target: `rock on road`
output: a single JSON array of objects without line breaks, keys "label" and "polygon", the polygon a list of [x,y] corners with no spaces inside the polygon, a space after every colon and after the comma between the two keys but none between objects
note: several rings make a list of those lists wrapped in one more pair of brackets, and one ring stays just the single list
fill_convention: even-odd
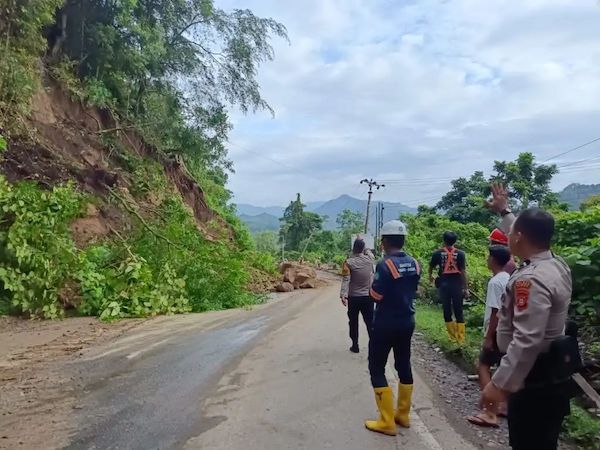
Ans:
[{"label": "rock on road", "polygon": [[[446,417],[444,406],[426,382],[426,375],[416,370],[411,429],[401,429],[395,438],[369,432],[363,427],[364,418],[375,418],[377,413],[367,371],[366,332],[361,324],[362,351],[358,356],[348,352],[347,319],[338,298],[338,284],[334,282],[322,289],[285,294],[266,304],[252,309],[163,318],[148,321],[118,338],[83,351],[75,358],[62,363],[60,370],[68,373],[76,385],[55,398],[52,425],[46,426],[42,440],[25,442],[18,448],[123,449],[237,449],[241,450],[298,449],[397,449],[468,450],[476,448],[460,430],[456,431]],[[2,426],[18,427],[28,416],[13,419],[0,418]],[[387,371],[390,383],[395,384],[395,375],[390,366]]]}]

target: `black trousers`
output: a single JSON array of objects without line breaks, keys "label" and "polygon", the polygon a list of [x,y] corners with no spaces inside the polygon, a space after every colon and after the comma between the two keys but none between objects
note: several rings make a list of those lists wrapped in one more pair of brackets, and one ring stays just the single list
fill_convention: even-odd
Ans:
[{"label": "black trousers", "polygon": [[540,388],[526,388],[510,396],[508,400],[508,419],[510,444],[513,450],[556,450],[563,419],[570,414],[570,406],[571,388],[566,382],[558,385]]},{"label": "black trousers", "polygon": [[385,375],[385,369],[390,351],[394,350],[395,368],[398,373],[400,383],[405,384],[413,384],[413,380],[411,364],[410,360],[411,356],[411,341],[415,326],[414,323],[411,325],[400,327],[393,326],[373,327],[369,344],[369,368],[372,386],[375,388],[387,387],[388,385]]},{"label": "black trousers", "polygon": [[464,297],[462,282],[461,280],[453,281],[442,281],[438,289],[443,308],[444,319],[446,323],[453,321],[453,315],[457,323],[464,323],[463,306],[463,295]]},{"label": "black trousers", "polygon": [[349,320],[349,334],[350,338],[354,344],[358,345],[359,331],[359,314],[362,314],[369,336],[371,335],[371,330],[373,318],[374,302],[370,296],[366,296],[364,297],[350,297],[348,300],[348,310],[347,312]]}]

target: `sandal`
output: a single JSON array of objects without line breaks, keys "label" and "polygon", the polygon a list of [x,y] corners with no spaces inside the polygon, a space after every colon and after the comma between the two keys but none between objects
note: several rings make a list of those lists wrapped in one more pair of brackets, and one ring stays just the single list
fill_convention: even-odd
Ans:
[{"label": "sandal", "polygon": [[467,417],[466,420],[475,425],[483,427],[492,428],[498,428],[499,424],[488,416],[484,411],[476,415]]}]

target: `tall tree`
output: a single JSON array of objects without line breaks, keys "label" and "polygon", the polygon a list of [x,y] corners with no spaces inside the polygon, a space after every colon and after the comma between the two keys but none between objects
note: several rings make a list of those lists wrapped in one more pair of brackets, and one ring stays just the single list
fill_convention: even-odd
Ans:
[{"label": "tall tree", "polygon": [[343,232],[352,233],[358,233],[362,231],[364,227],[364,215],[359,212],[355,212],[349,209],[345,209],[336,217],[336,222],[339,230]]},{"label": "tall tree", "polygon": [[264,232],[257,233],[254,237],[255,246],[257,251],[264,253],[277,254],[279,249],[278,236],[276,232],[272,231],[262,231]]},{"label": "tall tree", "polygon": [[363,214],[359,212],[355,212],[346,208],[337,216],[336,221],[339,231],[338,247],[342,252],[347,252],[349,248],[352,235],[362,232],[364,228],[365,219]]},{"label": "tall tree", "polygon": [[280,231],[281,236],[286,245],[286,248],[290,250],[300,250],[301,244],[305,240],[310,238],[314,233],[322,229],[323,218],[317,214],[304,211],[305,205],[302,203],[300,194],[297,194],[296,200],[291,202],[284,212],[282,219],[281,217],[282,225]]},{"label": "tall tree", "polygon": [[443,211],[450,219],[463,223],[475,222],[490,226],[495,223],[495,218],[489,211],[482,207],[483,202],[490,192],[490,181],[500,181],[507,187],[513,208],[517,209],[526,208],[533,205],[549,208],[555,208],[559,206],[558,195],[550,191],[550,183],[553,176],[559,171],[555,165],[536,164],[534,156],[526,152],[519,155],[516,161],[495,161],[494,166],[495,173],[487,180],[482,171],[477,171],[468,178],[462,177],[452,181],[452,189],[442,197],[436,208]]},{"label": "tall tree", "polygon": [[558,203],[558,196],[550,190],[550,183],[554,175],[558,174],[558,169],[556,165],[536,164],[534,154],[527,152],[520,154],[516,161],[511,162],[501,161],[495,161],[494,166],[496,173],[492,178],[496,181],[501,181],[508,187],[509,195],[516,207],[525,208],[534,205],[549,207],[554,206]]},{"label": "tall tree", "polygon": [[463,223],[476,222],[484,224],[491,223],[493,216],[489,211],[481,207],[484,201],[489,192],[489,182],[484,176],[483,171],[477,171],[468,178],[461,177],[452,181],[452,189],[442,197],[442,198],[435,207],[445,212],[446,216],[453,220]]}]

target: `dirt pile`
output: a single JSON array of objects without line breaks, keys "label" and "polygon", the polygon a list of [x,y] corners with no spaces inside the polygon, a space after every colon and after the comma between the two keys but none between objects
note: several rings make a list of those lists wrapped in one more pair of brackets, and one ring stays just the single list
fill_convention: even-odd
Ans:
[{"label": "dirt pile", "polygon": [[279,271],[282,275],[282,280],[276,286],[276,290],[279,292],[290,292],[296,289],[309,289],[317,287],[317,273],[315,269],[308,265],[297,262],[291,262],[285,261],[280,264]]},{"label": "dirt pile", "polygon": [[250,267],[249,270],[250,275],[250,279],[247,284],[246,287],[249,291],[255,294],[263,294],[263,293],[276,291],[276,286],[278,285],[278,281],[277,277],[269,273]]}]

